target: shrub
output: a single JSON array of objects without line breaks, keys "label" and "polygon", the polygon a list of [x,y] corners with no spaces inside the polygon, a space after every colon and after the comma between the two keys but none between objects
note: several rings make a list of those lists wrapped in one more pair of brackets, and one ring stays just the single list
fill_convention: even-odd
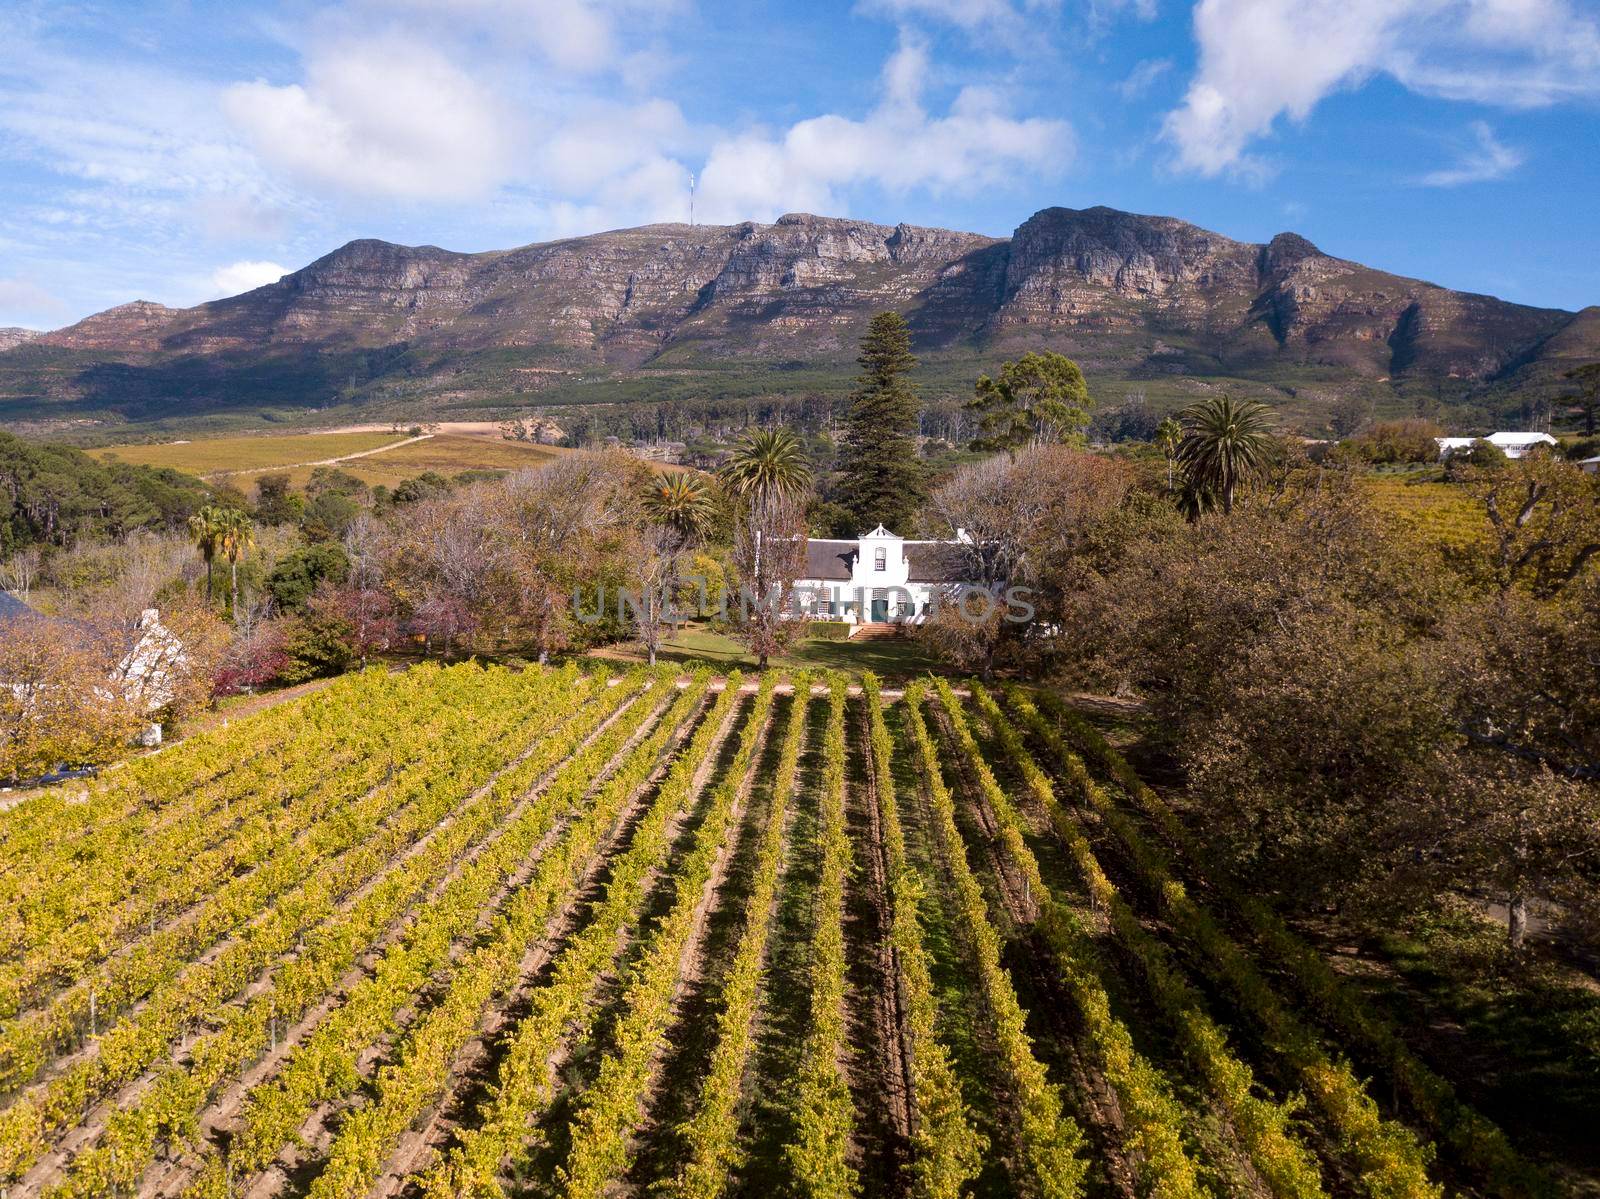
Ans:
[{"label": "shrub", "polygon": [[267,590],[282,611],[292,613],[302,612],[307,602],[323,581],[341,585],[348,578],[350,566],[348,556],[339,544],[332,542],[317,542],[295,549],[277,562],[267,580]]},{"label": "shrub", "polygon": [[843,641],[849,638],[852,626],[848,622],[840,621],[811,621],[806,628],[807,636],[818,640]]},{"label": "shrub", "polygon": [[1437,460],[1439,453],[1436,438],[1444,435],[1443,428],[1432,422],[1420,418],[1378,423],[1371,430],[1345,443],[1362,459],[1373,464],[1428,463]]}]

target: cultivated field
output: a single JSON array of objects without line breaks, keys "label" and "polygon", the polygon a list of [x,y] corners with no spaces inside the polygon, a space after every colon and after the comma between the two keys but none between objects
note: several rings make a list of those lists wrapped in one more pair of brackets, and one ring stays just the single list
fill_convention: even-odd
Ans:
[{"label": "cultivated field", "polygon": [[[371,484],[391,487],[430,470],[448,478],[465,471],[482,470],[512,471],[540,466],[567,450],[507,440],[498,437],[441,432],[429,438],[379,453],[341,463],[339,468]],[[310,478],[310,468],[290,472],[295,485],[301,486]]]},{"label": "cultivated field", "polygon": [[237,436],[170,443],[114,446],[89,452],[102,459],[113,457],[130,464],[168,467],[199,476],[288,467],[299,463],[335,459],[358,453],[366,453],[405,440],[405,435],[388,432],[336,432],[317,434]]},{"label": "cultivated field", "polygon": [[1463,547],[1481,543],[1488,528],[1488,521],[1482,509],[1461,486],[1440,481],[1424,481],[1370,474],[1362,479],[1362,484],[1378,510],[1395,518],[1422,539],[1442,546]]},{"label": "cultivated field", "polygon": [[203,477],[227,478],[248,492],[254,487],[254,476],[273,470],[288,473],[294,486],[303,487],[318,465],[333,465],[371,485],[393,486],[430,471],[449,477],[466,471],[485,470],[511,471],[541,465],[564,450],[502,439],[491,426],[489,430],[457,431],[448,429],[414,440],[403,432],[341,431],[320,434],[237,436],[166,444],[115,446],[90,452],[100,458],[115,457],[128,463],[171,467]]},{"label": "cultivated field", "polygon": [[370,671],[114,770],[88,792],[38,797],[0,822],[0,1180],[13,1196],[783,1196],[794,1195],[1290,1197],[1539,1193],[1543,1179],[1266,907],[1203,872],[1184,825],[1095,732],[1047,696],[932,682],[891,697],[836,676],[742,677],[422,666],[398,675]]}]

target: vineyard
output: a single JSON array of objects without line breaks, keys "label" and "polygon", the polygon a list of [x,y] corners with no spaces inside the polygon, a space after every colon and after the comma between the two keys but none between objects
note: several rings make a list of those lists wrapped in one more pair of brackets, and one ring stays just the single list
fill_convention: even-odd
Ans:
[{"label": "vineyard", "polygon": [[1293,1199],[1549,1194],[1553,1184],[1272,910],[1209,871],[1187,827],[1092,727],[1044,692],[930,680],[889,695],[867,678],[461,667],[366,672],[110,771],[88,789],[47,793],[0,817],[0,1186],[8,1197],[660,1196],[669,1199],[859,1195]]}]

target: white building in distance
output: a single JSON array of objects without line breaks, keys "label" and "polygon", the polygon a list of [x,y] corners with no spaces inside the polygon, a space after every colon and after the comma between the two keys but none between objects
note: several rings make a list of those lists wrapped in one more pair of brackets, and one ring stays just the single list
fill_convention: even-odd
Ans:
[{"label": "white building in distance", "polygon": [[1469,451],[1480,440],[1488,442],[1501,450],[1507,458],[1516,459],[1523,457],[1531,450],[1541,445],[1554,446],[1558,444],[1557,439],[1547,433],[1529,432],[1497,432],[1485,438],[1463,437],[1443,437],[1435,439],[1439,447],[1440,460],[1450,457],[1453,453]]}]

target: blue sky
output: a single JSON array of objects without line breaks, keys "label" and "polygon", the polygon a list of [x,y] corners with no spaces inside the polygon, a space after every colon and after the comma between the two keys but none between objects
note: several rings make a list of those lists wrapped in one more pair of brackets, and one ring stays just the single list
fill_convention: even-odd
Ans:
[{"label": "blue sky", "polygon": [[357,236],[477,250],[687,216],[689,175],[698,178],[697,218],[721,223],[803,211],[1006,234],[1040,207],[1105,205],[1181,217],[1247,241],[1294,229],[1332,253],[1454,287],[1574,309],[1600,300],[1600,0],[614,0],[293,0],[281,3],[0,3],[0,325],[53,328],[133,297],[183,306],[262,284]]}]

